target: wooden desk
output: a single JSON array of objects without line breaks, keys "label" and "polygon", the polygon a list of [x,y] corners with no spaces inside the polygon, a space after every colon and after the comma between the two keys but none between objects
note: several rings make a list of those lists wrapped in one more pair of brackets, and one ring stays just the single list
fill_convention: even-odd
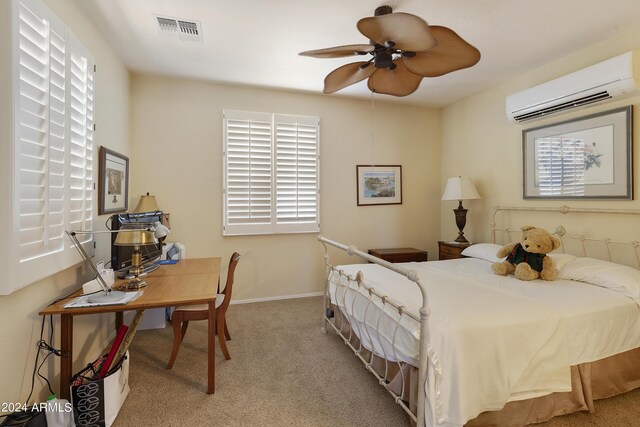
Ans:
[{"label": "wooden desk", "polygon": [[[155,271],[144,277],[148,285],[142,289],[143,294],[129,304],[67,309],[62,306],[81,294],[80,290],[66,298],[43,309],[39,314],[44,316],[57,314],[61,315],[61,349],[64,353],[60,359],[60,398],[70,400],[70,385],[72,374],[73,348],[73,320],[75,316],[102,313],[115,313],[121,320],[123,311],[137,311],[152,308],[170,307],[179,305],[208,304],[209,308],[208,333],[208,379],[207,394],[213,394],[215,390],[215,304],[221,261],[219,257],[213,258],[191,259],[182,260],[172,265],[162,265]],[[116,285],[127,282],[125,280],[117,280]]]}]

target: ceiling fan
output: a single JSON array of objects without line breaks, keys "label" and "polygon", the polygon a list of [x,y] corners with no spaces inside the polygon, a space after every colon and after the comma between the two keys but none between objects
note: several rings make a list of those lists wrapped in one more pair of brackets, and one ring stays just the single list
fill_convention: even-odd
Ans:
[{"label": "ceiling fan", "polygon": [[357,24],[358,31],[371,40],[369,44],[354,44],[301,52],[300,55],[321,58],[333,58],[357,55],[371,55],[370,60],[346,64],[336,69],[325,77],[323,93],[329,94],[368,78],[368,87],[372,92],[397,96],[405,96],[414,92],[418,87],[423,77],[437,77],[461,69],[473,66],[480,60],[480,52],[451,29],[443,26],[430,26],[422,19],[409,13],[393,13],[391,6],[381,6],[376,9],[373,17],[361,18]]}]

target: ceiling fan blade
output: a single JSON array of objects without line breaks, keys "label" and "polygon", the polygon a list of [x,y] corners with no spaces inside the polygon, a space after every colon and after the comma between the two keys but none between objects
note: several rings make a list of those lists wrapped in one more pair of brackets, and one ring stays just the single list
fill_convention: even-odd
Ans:
[{"label": "ceiling fan blade", "polygon": [[426,52],[417,52],[414,57],[402,56],[403,61],[410,72],[426,77],[438,77],[453,71],[474,66],[481,58],[480,51],[460,37],[456,32],[446,27],[438,26],[430,26],[432,33],[437,40],[437,45],[433,48]]},{"label": "ceiling fan blade", "polygon": [[[324,81],[324,88],[323,93],[328,94],[333,93],[348,86],[361,81],[369,77],[376,69],[371,63],[365,62],[356,62],[341,66],[327,75]],[[365,65],[367,65],[364,69],[360,67]]]},{"label": "ceiling fan blade", "polygon": [[315,50],[300,52],[299,55],[320,58],[334,58],[350,56],[369,53],[374,50],[374,46],[367,44],[355,44],[351,45],[347,45]]},{"label": "ceiling fan blade", "polygon": [[398,66],[393,70],[383,69],[379,69],[368,79],[368,86],[371,91],[378,93],[399,96],[406,96],[414,92],[420,84],[422,77],[408,71],[404,64],[400,59],[393,62]]},{"label": "ceiling fan blade", "polygon": [[412,51],[414,52],[425,51],[431,48],[436,44],[436,40],[431,33],[429,25],[422,19],[414,15],[405,13],[393,13],[389,14],[364,18],[358,21],[357,26],[358,30],[365,36],[379,45],[385,46],[386,42],[391,41],[394,43],[393,47],[404,51]]}]

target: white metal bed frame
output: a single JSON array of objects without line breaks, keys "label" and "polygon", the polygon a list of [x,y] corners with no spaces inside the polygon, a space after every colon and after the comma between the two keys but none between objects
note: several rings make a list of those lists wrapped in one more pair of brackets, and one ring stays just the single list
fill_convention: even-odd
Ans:
[{"label": "white metal bed frame", "polygon": [[[538,212],[557,212],[562,214],[575,213],[607,214],[624,215],[640,215],[640,210],[622,209],[573,208],[568,206],[552,207],[508,207],[496,206],[494,210],[490,226],[491,230],[492,243],[496,243],[496,231],[506,232],[508,236],[513,232],[521,233],[520,229],[515,230],[508,228],[498,228],[496,225],[496,217],[499,212],[511,211]],[[588,256],[587,247],[587,242],[600,242],[604,244],[606,248],[608,261],[613,261],[612,244],[632,246],[635,255],[636,263],[636,268],[640,268],[640,242],[636,240],[632,241],[627,241],[615,240],[608,238],[601,238],[587,237],[583,235],[576,235],[567,233],[564,226],[559,225],[553,234],[557,235],[561,240],[562,245],[561,248],[564,253],[565,250],[564,239],[567,238],[579,241],[582,252],[580,256]]]},{"label": "white metal bed frame", "polygon": [[[319,236],[318,240],[323,244],[325,251],[324,260],[327,270],[327,279],[323,302],[325,309],[321,331],[326,335],[329,325],[343,339],[346,344],[364,364],[367,369],[375,376],[380,384],[392,395],[394,399],[420,427],[429,425],[424,409],[429,409],[429,419],[438,419],[438,409],[431,406],[426,398],[427,390],[427,381],[433,381],[435,373],[429,371],[429,365],[436,370],[440,370],[428,356],[429,322],[430,312],[426,285],[417,272],[375,257],[359,250],[354,246],[350,246]],[[362,338],[358,339],[359,345],[353,345],[353,330],[359,326],[354,322],[350,322],[348,334],[344,333],[344,322],[331,321],[333,314],[329,297],[330,276],[333,271],[348,282],[343,291],[342,300],[345,301],[347,292],[352,292],[367,295],[369,299],[365,314],[373,303],[383,308],[390,307],[398,313],[397,330],[403,317],[409,317],[420,324],[420,343],[418,367],[418,389],[416,414],[414,414],[403,400],[407,386],[405,362],[397,362],[401,379],[401,393],[396,393],[389,387],[389,362],[384,354],[385,369],[384,376],[377,372],[373,365],[374,352],[364,353]],[[387,268],[409,279],[419,287],[422,297],[422,304],[419,310],[419,318],[405,311],[403,307],[398,305],[371,287],[365,285],[362,271],[353,278],[330,264],[327,245],[333,246],[344,251],[349,255],[356,255],[369,261]],[[494,210],[490,226],[492,242],[496,243],[496,231],[506,232],[508,237],[511,232],[521,231],[508,228],[497,228],[495,222],[498,212],[513,211],[534,212],[539,211],[565,214],[572,213],[640,215],[640,210],[584,208],[571,208],[567,206],[555,207],[514,207],[496,206]],[[583,256],[587,256],[586,242],[603,242],[607,247],[608,261],[612,261],[611,244],[630,245],[633,249],[637,263],[636,268],[640,268],[640,241],[619,241],[606,238],[595,238],[569,234],[561,224],[554,233],[561,238],[563,253],[565,248],[563,238],[575,239],[581,243]],[[348,318],[354,315],[352,303],[351,312],[347,306],[343,315]],[[363,333],[370,334],[366,327]],[[392,344],[395,344],[395,331]],[[363,337],[361,330],[358,337]],[[336,289],[336,299],[339,293]]]}]

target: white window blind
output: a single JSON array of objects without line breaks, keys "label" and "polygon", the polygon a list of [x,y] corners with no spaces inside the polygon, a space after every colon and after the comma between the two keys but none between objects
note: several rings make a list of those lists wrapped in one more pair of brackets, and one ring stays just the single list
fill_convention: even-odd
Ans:
[{"label": "white window blind", "polygon": [[226,110],[224,114],[223,197],[223,235],[319,232],[319,118],[315,117],[246,112]]},{"label": "white window blind", "polygon": [[[65,230],[91,230],[93,225],[93,103],[94,65],[90,56],[60,20],[40,0],[15,0],[12,5],[14,25],[13,61],[14,75],[14,133],[13,162],[5,164],[13,169],[13,227],[11,273],[11,281],[0,288],[0,294],[5,294],[70,266],[79,260],[77,252],[66,238]],[[91,240],[91,236],[83,236],[87,245]]]}]

